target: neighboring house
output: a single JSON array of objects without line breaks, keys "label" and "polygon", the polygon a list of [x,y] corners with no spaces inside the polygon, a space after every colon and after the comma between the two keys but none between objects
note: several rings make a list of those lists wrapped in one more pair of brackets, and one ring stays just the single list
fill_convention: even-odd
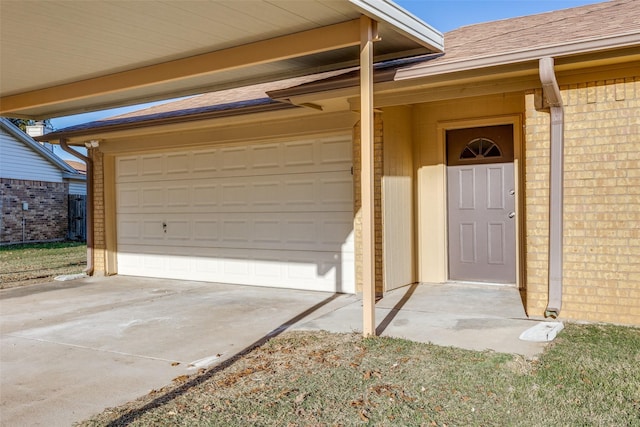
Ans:
[{"label": "neighboring house", "polygon": [[67,239],[69,230],[68,217],[69,195],[86,195],[86,177],[33,139],[5,118],[0,118],[0,244],[55,241]]},{"label": "neighboring house", "polygon": [[[412,283],[464,282],[518,285],[528,316],[558,315],[562,318],[640,325],[640,1],[622,0],[464,27],[445,34],[445,54],[378,64],[375,88],[375,174],[374,178],[376,285],[379,294]],[[310,77],[202,95],[122,116],[60,130],[47,137],[79,145],[94,141],[89,154],[94,163],[95,221],[94,263],[97,272],[356,293],[362,285],[362,233],[360,219],[360,154],[357,73],[347,69],[340,75]]]}]

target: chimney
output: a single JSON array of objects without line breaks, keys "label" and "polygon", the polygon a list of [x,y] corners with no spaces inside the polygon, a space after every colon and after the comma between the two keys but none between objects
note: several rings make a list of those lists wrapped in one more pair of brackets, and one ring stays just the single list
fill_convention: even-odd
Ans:
[{"label": "chimney", "polygon": [[[50,133],[53,129],[50,124],[47,124],[43,121],[37,121],[32,125],[26,125],[26,133],[32,138],[44,135],[45,134]],[[54,153],[54,148],[53,144],[46,142],[39,142],[43,147]]]},{"label": "chimney", "polygon": [[54,130],[49,126],[51,125],[46,125],[44,121],[37,121],[32,125],[26,125],[26,132],[31,138],[41,136]]}]

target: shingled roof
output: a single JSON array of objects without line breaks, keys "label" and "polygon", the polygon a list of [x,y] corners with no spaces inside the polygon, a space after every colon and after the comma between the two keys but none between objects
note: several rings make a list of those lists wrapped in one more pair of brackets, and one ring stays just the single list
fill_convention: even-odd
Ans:
[{"label": "shingled roof", "polygon": [[[627,43],[637,46],[640,42],[640,0],[612,0],[596,4],[466,26],[451,31],[445,34],[445,54],[424,63],[404,68],[398,73],[397,78],[406,78],[419,76],[421,70],[426,74],[437,74],[451,70],[453,65],[459,63],[461,68],[478,68],[499,64],[498,58],[529,51],[533,56],[542,54],[561,54],[563,46],[574,46],[581,43],[595,42],[615,38],[619,41],[621,37],[627,36]],[[529,58],[523,55],[511,62],[521,61]],[[594,49],[596,44],[586,46],[586,49]]]},{"label": "shingled roof", "polygon": [[579,7],[461,27],[445,34],[446,53],[434,62],[441,63],[476,56],[481,56],[527,49],[533,49],[561,44],[565,44],[611,36],[638,32],[640,28],[640,0],[617,0]]}]

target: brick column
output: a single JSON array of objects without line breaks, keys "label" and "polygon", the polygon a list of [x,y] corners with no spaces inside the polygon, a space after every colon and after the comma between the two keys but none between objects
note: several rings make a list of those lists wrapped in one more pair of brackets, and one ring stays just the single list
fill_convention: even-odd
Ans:
[{"label": "brick column", "polygon": [[[383,171],[383,122],[381,113],[375,113],[374,118],[374,190],[375,226],[375,286],[377,295],[382,295],[383,291],[383,252],[382,205],[381,182]],[[360,206],[361,195],[360,190],[360,128],[359,123],[355,125],[353,133],[353,174],[354,196],[354,223],[356,291],[362,291],[362,251],[361,242],[362,236]]]},{"label": "brick column", "polygon": [[94,221],[94,274],[103,275],[106,269],[105,258],[106,240],[105,231],[104,180],[103,153],[97,148],[89,149],[89,155],[93,161],[93,184],[94,188],[93,199]]}]

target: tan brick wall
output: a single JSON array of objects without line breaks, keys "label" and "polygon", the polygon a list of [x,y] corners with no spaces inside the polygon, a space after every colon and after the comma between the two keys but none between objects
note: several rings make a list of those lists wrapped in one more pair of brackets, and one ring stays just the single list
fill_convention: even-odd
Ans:
[{"label": "tan brick wall", "polygon": [[[374,199],[375,221],[375,282],[376,294],[381,295],[383,291],[383,248],[382,211],[381,180],[383,172],[383,125],[382,114],[376,113],[374,119]],[[360,127],[359,122],[354,126],[353,141],[353,173],[354,195],[354,221],[355,255],[356,290],[360,292],[363,284],[362,279],[363,275],[362,256],[362,218],[360,209],[361,205],[361,181],[360,176],[361,166],[360,149],[361,143]]]},{"label": "tan brick wall", "polygon": [[94,224],[94,268],[95,274],[104,274],[106,269],[105,259],[106,237],[105,233],[104,180],[104,176],[103,153],[96,149],[90,149],[89,154],[93,161],[93,180],[94,192],[93,196]]},{"label": "tan brick wall", "polygon": [[[593,81],[561,87],[565,110],[565,142],[563,300],[561,318],[640,325],[640,76],[621,79]],[[549,113],[535,109],[535,99],[541,96],[539,91],[526,94],[526,227],[527,305],[529,315],[543,316],[547,298],[549,137]]]}]

